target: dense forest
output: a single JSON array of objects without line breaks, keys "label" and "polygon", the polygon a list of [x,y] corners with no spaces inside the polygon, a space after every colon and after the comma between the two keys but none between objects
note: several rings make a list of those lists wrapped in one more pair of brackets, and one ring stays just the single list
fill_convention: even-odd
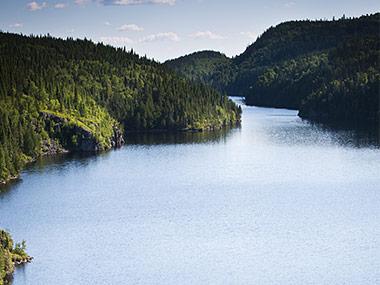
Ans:
[{"label": "dense forest", "polygon": [[201,51],[172,60],[168,60],[163,64],[181,75],[186,77],[191,80],[201,82],[207,84],[211,84],[212,86],[222,92],[225,86],[225,81],[221,80],[222,74],[217,74],[223,70],[229,70],[230,64],[230,59],[225,55],[221,53],[213,51]]},{"label": "dense forest", "polygon": [[10,234],[3,230],[0,230],[0,285],[8,284],[12,274],[14,270],[14,264],[19,264],[27,262],[31,259],[30,258],[25,251],[26,247],[25,245],[25,241],[18,243],[14,244],[14,242]]},{"label": "dense forest", "polygon": [[239,121],[241,111],[231,100],[204,84],[192,82],[180,76],[158,63],[124,49],[94,43],[88,40],[58,39],[47,36],[25,36],[7,33],[0,33],[0,183],[16,176],[25,163],[43,154],[64,151],[98,151],[119,145],[123,142],[122,133],[126,131],[154,129],[176,130],[221,128]]},{"label": "dense forest", "polygon": [[213,64],[212,73],[208,72],[205,58],[201,58],[202,64],[194,64],[200,70],[189,69],[188,63],[197,59],[197,55],[189,55],[187,60],[183,58],[165,63],[170,67],[183,75],[191,70],[191,78],[200,77],[202,82],[206,82],[222,91],[232,95],[245,96],[247,104],[272,107],[281,107],[299,109],[301,117],[327,122],[335,122],[377,124],[379,120],[380,66],[380,13],[355,18],[344,18],[330,21],[322,20],[313,21],[307,20],[286,22],[270,28],[258,38],[256,42],[249,46],[244,53],[216,67],[214,57],[210,57],[209,61]]}]

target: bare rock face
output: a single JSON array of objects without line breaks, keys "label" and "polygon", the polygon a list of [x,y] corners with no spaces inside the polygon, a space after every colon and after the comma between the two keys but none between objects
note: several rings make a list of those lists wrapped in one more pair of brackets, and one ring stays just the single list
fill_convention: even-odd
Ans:
[{"label": "bare rock face", "polygon": [[45,112],[42,112],[42,115],[45,122],[45,128],[49,135],[51,139],[59,142],[63,149],[71,151],[90,152],[97,152],[103,150],[103,148],[101,144],[91,132],[77,125],[72,123],[68,120],[57,115]]},{"label": "bare rock face", "polygon": [[120,148],[125,143],[123,135],[120,129],[116,126],[114,126],[113,129],[114,133],[111,142],[111,144],[113,148]]},{"label": "bare rock face", "polygon": [[43,140],[41,144],[42,155],[51,155],[65,153],[69,152],[57,141],[52,139],[51,139],[45,139],[47,140]]},{"label": "bare rock face", "polygon": [[[96,152],[104,150],[110,146],[103,146],[96,137],[88,130],[71,122],[67,119],[48,112],[42,112],[41,114],[45,122],[45,129],[48,133],[51,139],[48,142],[42,143],[46,154],[60,153],[69,151],[88,152]],[[115,148],[119,148],[125,143],[121,129],[117,126],[113,126],[113,134],[111,138],[109,138],[111,147]]]},{"label": "bare rock face", "polygon": [[76,131],[79,135],[78,136],[77,144],[74,150],[76,151],[87,152],[97,152],[103,150],[102,146],[101,145],[97,140],[91,133],[86,131],[81,128],[77,128]]}]

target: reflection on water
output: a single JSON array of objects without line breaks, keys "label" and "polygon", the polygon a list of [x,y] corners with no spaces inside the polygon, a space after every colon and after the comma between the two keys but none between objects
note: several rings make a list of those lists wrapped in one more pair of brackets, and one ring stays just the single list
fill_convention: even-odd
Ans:
[{"label": "reflection on water", "polygon": [[106,157],[111,153],[107,152],[102,152],[97,154],[91,153],[73,153],[59,154],[51,156],[46,156],[42,157],[31,163],[26,166],[20,177],[16,179],[5,185],[0,185],[0,200],[3,194],[17,188],[23,181],[23,177],[25,173],[30,174],[51,175],[58,172],[62,173],[66,170],[74,166],[80,167],[84,167],[91,163]]},{"label": "reflection on water", "polygon": [[356,147],[380,147],[380,127],[376,127],[372,126],[368,128],[364,126],[357,126],[353,128],[352,126],[342,125],[337,124],[333,125],[317,124],[312,124],[313,126],[318,128],[326,133],[331,132],[335,133],[338,141],[342,145],[346,145]]},{"label": "reflection on water", "polygon": [[322,124],[318,124],[303,120],[297,117],[291,116],[288,120],[284,119],[280,121],[267,130],[267,134],[275,141],[281,144],[314,144],[312,145],[318,144],[322,145],[329,144],[340,146],[363,148],[371,147],[372,148],[380,147],[379,138],[379,132],[375,129],[354,129],[342,128],[337,126],[333,127]]},{"label": "reflection on water", "polygon": [[[225,128],[220,130],[209,132],[144,132],[128,133],[126,137],[126,147],[129,145],[167,145],[194,144],[225,143],[229,135],[233,132],[239,131],[241,127],[237,127],[233,128]],[[31,173],[43,173],[48,175],[57,171],[63,171],[68,167],[73,167],[73,165],[80,167],[83,167],[100,159],[105,158],[111,153],[108,152],[102,152],[97,154],[91,153],[75,153],[61,154],[43,157],[30,164],[25,168],[24,172]],[[22,174],[21,177],[12,181],[6,185],[0,185],[0,199],[2,193],[8,192],[22,182]]]},{"label": "reflection on water", "polygon": [[120,149],[95,156],[67,155],[45,158],[29,166],[22,174],[22,178],[8,187],[8,191],[0,194],[0,227],[8,229],[17,241],[26,239],[29,253],[35,258],[31,264],[17,270],[14,276],[14,285],[119,284],[256,284],[264,285],[345,284],[373,285],[379,283],[380,233],[379,221],[380,217],[380,149],[370,132],[328,128],[300,120],[296,111],[243,106],[242,128],[212,133],[127,134],[127,145]]},{"label": "reflection on water", "polygon": [[333,144],[342,146],[364,148],[380,148],[380,126],[369,126],[361,125],[353,126],[340,123],[330,124],[315,123],[307,120],[303,120],[297,116],[298,111],[294,110],[254,107],[245,106],[243,97],[232,97],[237,104],[241,105],[245,113],[243,118],[251,124],[259,123],[254,126],[260,128],[263,132],[276,142],[282,144],[319,144],[323,145],[328,144]]},{"label": "reflection on water", "polygon": [[314,123],[307,120],[303,120],[297,116],[298,111],[292,110],[251,107],[243,107],[246,113],[245,120],[251,120],[256,132],[260,131],[260,135],[267,136],[272,143],[291,145],[313,145],[317,146],[330,145],[363,148],[380,148],[380,129],[371,127],[371,128],[360,127],[354,128],[350,128],[339,125],[332,126],[324,124]]},{"label": "reflection on water", "polygon": [[240,128],[230,129],[232,128],[226,128],[219,130],[215,131],[195,132],[153,132],[131,133],[126,134],[126,145],[155,145],[186,144],[193,144],[216,143],[222,143],[226,141],[232,130],[236,130]]}]

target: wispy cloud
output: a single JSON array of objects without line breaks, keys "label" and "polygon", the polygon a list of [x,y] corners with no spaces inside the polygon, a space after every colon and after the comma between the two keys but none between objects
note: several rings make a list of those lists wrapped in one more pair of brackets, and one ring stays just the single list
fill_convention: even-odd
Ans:
[{"label": "wispy cloud", "polygon": [[249,32],[249,31],[247,32],[241,32],[240,34],[251,39],[255,39],[257,38],[257,34],[253,32]]},{"label": "wispy cloud", "polygon": [[67,4],[65,3],[58,3],[54,5],[54,8],[58,9],[62,9],[67,7]]},{"label": "wispy cloud", "polygon": [[126,24],[121,26],[116,30],[121,31],[134,31],[139,32],[144,30],[144,28],[137,26],[139,25],[133,24]]},{"label": "wispy cloud", "polygon": [[22,28],[23,26],[23,24],[21,23],[13,23],[15,24],[10,24],[9,27],[12,28]]},{"label": "wispy cloud", "polygon": [[204,38],[212,40],[221,40],[226,39],[225,37],[218,34],[214,33],[210,31],[198,31],[198,32],[191,34],[190,37],[195,38]]},{"label": "wispy cloud", "polygon": [[137,40],[134,40],[128,37],[118,36],[108,36],[100,37],[100,41],[106,44],[114,45],[116,46],[127,45],[143,43],[146,43],[158,41],[172,41],[176,42],[180,41],[180,38],[176,33],[172,32],[160,32],[162,33],[153,34],[143,37]]},{"label": "wispy cloud", "polygon": [[35,1],[34,1],[27,3],[27,8],[31,11],[33,11],[42,10],[42,9],[47,7],[47,3],[45,2],[39,3]]},{"label": "wispy cloud", "polygon": [[290,8],[296,5],[296,2],[292,1],[290,1],[286,3],[283,5],[287,8]]},{"label": "wispy cloud", "polygon": [[119,37],[115,36],[113,37],[102,37],[101,36],[100,41],[106,44],[115,45],[122,45],[131,44],[135,42],[131,39],[127,37]]},{"label": "wispy cloud", "polygon": [[176,4],[176,0],[99,0],[99,2],[105,5],[136,5],[151,4],[168,5],[172,5]]},{"label": "wispy cloud", "polygon": [[180,41],[180,38],[176,33],[172,32],[161,32],[163,33],[152,34],[145,37],[139,40],[139,42],[143,43],[144,42],[151,42],[155,41],[168,40],[177,42]]},{"label": "wispy cloud", "polygon": [[104,25],[108,26],[112,26],[113,25],[109,22],[107,21],[103,23],[105,24]]},{"label": "wispy cloud", "polygon": [[78,5],[84,5],[90,2],[92,0],[74,0],[74,3]]}]

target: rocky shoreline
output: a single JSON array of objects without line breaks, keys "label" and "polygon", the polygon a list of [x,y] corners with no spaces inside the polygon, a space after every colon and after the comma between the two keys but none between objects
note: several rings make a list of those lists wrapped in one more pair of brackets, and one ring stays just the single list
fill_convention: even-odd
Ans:
[{"label": "rocky shoreline", "polygon": [[13,262],[15,266],[21,266],[28,263],[31,263],[34,258],[30,256],[29,256],[25,258],[20,260],[16,260]]},{"label": "rocky shoreline", "polygon": [[16,176],[12,176],[5,180],[0,180],[0,186],[4,186],[11,182],[12,181],[19,179],[20,176],[18,175]]}]

